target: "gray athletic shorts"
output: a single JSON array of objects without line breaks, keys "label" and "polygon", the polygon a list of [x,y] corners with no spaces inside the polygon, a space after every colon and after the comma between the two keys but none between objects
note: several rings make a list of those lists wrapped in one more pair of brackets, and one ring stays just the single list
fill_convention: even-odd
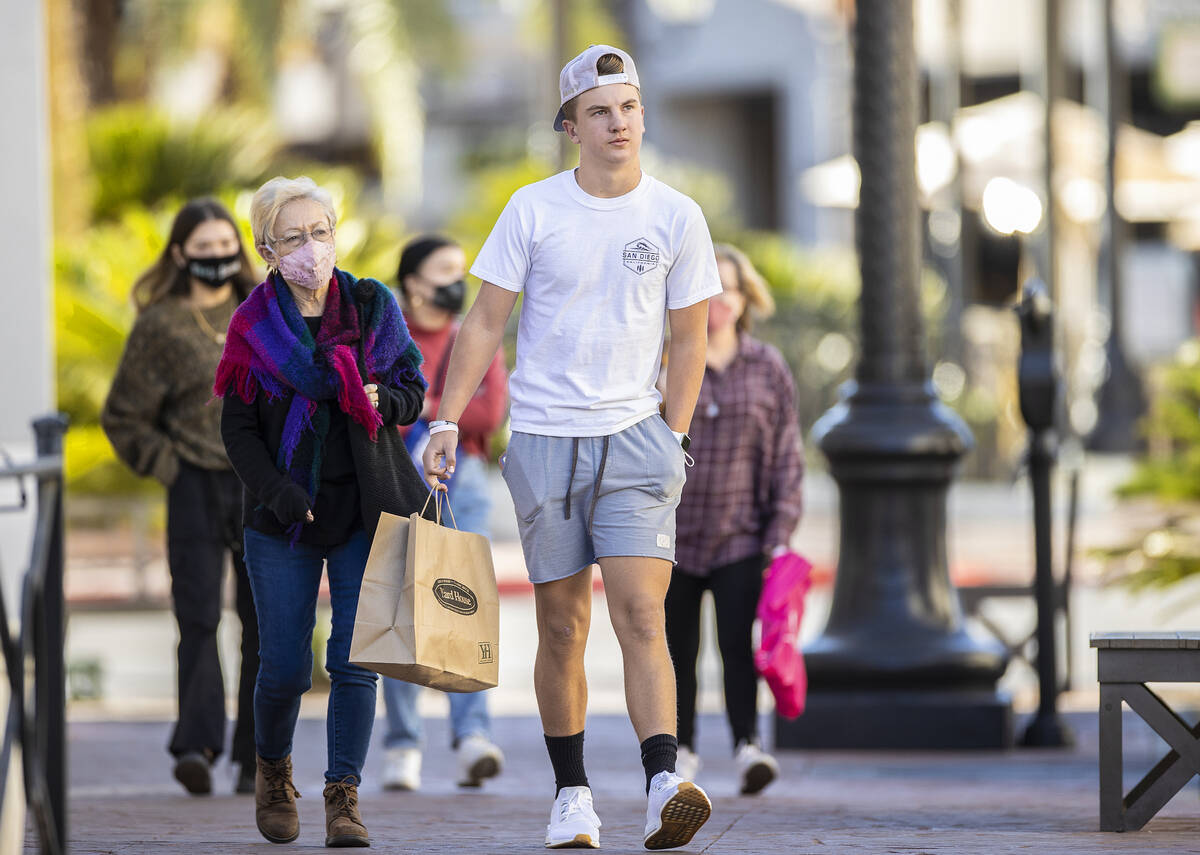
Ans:
[{"label": "gray athletic shorts", "polygon": [[535,585],[569,577],[603,557],[642,556],[675,561],[675,514],[685,479],[684,452],[664,420],[657,413],[614,435],[595,437],[556,437],[514,432],[500,466],[514,503],[529,577]]}]

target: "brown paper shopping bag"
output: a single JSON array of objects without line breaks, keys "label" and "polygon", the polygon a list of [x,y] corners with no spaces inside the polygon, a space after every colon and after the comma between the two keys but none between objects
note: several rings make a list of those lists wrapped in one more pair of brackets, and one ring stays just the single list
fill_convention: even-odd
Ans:
[{"label": "brown paper shopping bag", "polygon": [[447,527],[416,514],[406,518],[381,512],[363,579],[350,652],[350,662],[388,676],[446,691],[469,692],[494,687],[498,682],[499,603],[489,541],[484,536]]}]

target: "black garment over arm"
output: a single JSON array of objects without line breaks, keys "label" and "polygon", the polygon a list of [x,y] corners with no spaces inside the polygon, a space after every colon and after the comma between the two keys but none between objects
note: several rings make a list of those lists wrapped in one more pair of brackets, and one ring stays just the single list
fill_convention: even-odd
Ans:
[{"label": "black garment over arm", "polygon": [[[268,504],[291,480],[276,467],[273,456],[267,447],[260,423],[257,401],[247,404],[236,393],[232,392],[224,397],[221,424],[221,434],[230,462],[250,497],[256,500],[254,504]],[[252,506],[247,502],[247,511]]]},{"label": "black garment over arm", "polygon": [[385,426],[409,425],[416,421],[419,416],[424,403],[424,389],[418,385],[396,387],[377,384],[379,395],[379,412]]}]

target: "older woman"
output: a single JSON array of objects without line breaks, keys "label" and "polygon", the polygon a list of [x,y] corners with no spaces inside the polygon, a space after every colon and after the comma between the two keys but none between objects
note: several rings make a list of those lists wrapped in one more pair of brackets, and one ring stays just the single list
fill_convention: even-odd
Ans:
[{"label": "older woman", "polygon": [[327,714],[328,766],[325,776],[326,847],[370,845],[357,805],[357,793],[375,714],[376,674],[347,662],[360,588],[370,544],[351,446],[351,432],[361,428],[373,439],[384,430],[415,421],[422,408],[425,385],[419,370],[421,359],[390,289],[376,280],[359,280],[335,267],[335,214],[329,194],[304,177],[272,179],[256,192],[250,207],[255,246],[271,271],[233,317],[214,391],[225,399],[221,430],[230,459],[245,488],[245,554],[259,619],[261,664],[255,694],[257,766],[256,821],[261,834],[274,843],[290,842],[300,834],[290,755],[301,695],[311,686],[311,641],[322,566],[326,563],[333,621],[324,664],[332,682]]},{"label": "older woman", "polygon": [[231,555],[236,579],[236,607],[242,627],[241,664],[236,725],[230,759],[239,765],[236,792],[252,792],[255,773],[253,691],[258,665],[257,620],[242,555],[241,490],[220,439],[220,407],[209,406],[211,381],[233,312],[254,287],[253,274],[232,215],[214,198],[189,200],[176,214],[163,253],[132,287],[138,312],[100,419],[117,455],[139,475],[154,477],[167,488],[167,544],[173,608],[180,632],[177,654],[178,718],[169,744],[176,779],[193,795],[212,792],[211,766],[224,750],[226,721],[225,692],[217,640],[227,553]]}]

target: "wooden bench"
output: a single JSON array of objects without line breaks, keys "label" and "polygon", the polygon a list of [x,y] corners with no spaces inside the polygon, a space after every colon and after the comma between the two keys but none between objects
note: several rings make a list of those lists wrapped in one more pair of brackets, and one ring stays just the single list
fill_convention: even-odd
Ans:
[{"label": "wooden bench", "polygon": [[[1151,682],[1200,682],[1200,632],[1092,633],[1090,643],[1097,651],[1100,692],[1099,719],[1100,828],[1104,831],[1139,830],[1200,771],[1200,725],[1190,726],[1145,684]],[[1122,702],[1141,717],[1172,748],[1128,794],[1123,794]]]}]

